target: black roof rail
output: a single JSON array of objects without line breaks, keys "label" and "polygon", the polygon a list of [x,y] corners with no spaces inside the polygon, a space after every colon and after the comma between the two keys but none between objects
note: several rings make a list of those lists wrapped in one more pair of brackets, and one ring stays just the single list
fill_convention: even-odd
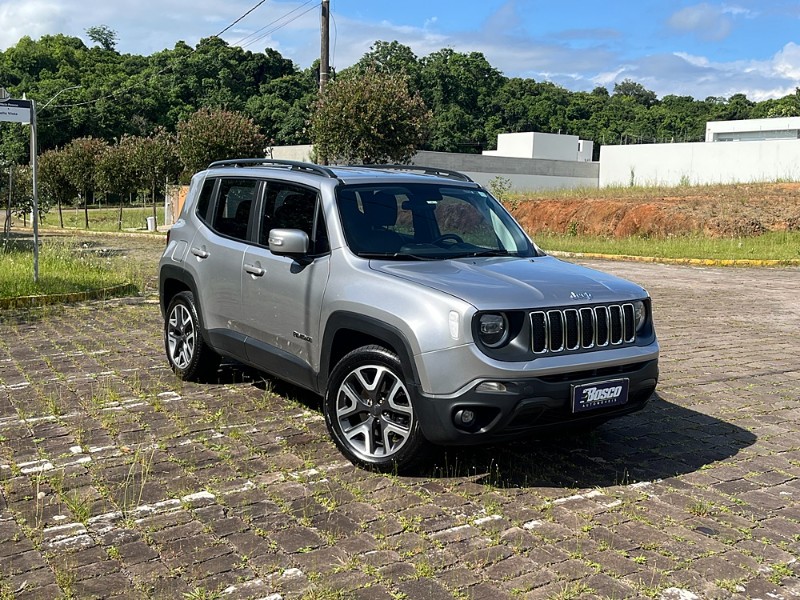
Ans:
[{"label": "black roof rail", "polygon": [[337,178],[337,175],[330,169],[316,164],[297,161],[274,159],[247,158],[245,159],[233,159],[216,161],[209,164],[207,168],[227,167],[266,166],[275,167],[279,167],[316,174],[330,178]]},{"label": "black roof rail", "polygon": [[356,167],[363,168],[406,171],[409,172],[421,172],[425,174],[440,176],[467,182],[474,182],[471,178],[460,172],[452,170],[433,167],[414,165],[390,164],[366,164],[364,165],[352,165]]}]

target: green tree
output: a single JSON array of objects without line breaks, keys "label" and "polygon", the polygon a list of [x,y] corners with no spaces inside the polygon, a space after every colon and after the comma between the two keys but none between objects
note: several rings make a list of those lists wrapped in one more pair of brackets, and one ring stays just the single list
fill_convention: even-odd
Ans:
[{"label": "green tree", "polygon": [[450,49],[443,49],[421,59],[421,84],[420,93],[425,103],[431,110],[433,114],[428,145],[432,150],[447,151],[463,151],[466,146],[474,144],[487,145],[485,126],[486,119],[492,115],[496,96],[506,80],[498,70],[491,66],[482,53],[474,52],[468,54],[458,53]]},{"label": "green tree", "polygon": [[129,136],[124,136],[116,144],[106,147],[104,151],[100,156],[96,166],[95,179],[97,189],[107,194],[119,195],[118,229],[122,229],[124,197],[133,194],[140,183],[141,179],[137,171],[134,156],[137,145],[137,138]]},{"label": "green tree", "polygon": [[103,140],[87,137],[73,140],[63,149],[64,157],[64,173],[70,185],[77,190],[79,198],[83,203],[85,222],[85,228],[89,230],[88,203],[96,188],[96,166],[99,159],[106,150],[107,144]]},{"label": "green tree", "polygon": [[175,137],[163,128],[159,128],[152,135],[142,138],[138,138],[132,150],[131,157],[135,171],[138,175],[140,183],[149,190],[152,202],[153,216],[157,218],[156,195],[157,190],[166,184],[168,180],[174,180],[180,173],[180,165],[177,150]]},{"label": "green tree", "polygon": [[[23,219],[25,225],[29,224],[27,218],[31,213],[33,205],[32,180],[30,167],[26,165],[10,164],[3,174],[2,193],[6,203],[6,236],[10,226],[9,216],[13,215]],[[47,206],[40,206],[40,215],[47,211]]]},{"label": "green tree", "polygon": [[341,77],[328,85],[324,94],[313,107],[310,123],[312,139],[318,154],[334,161],[362,163],[405,162],[412,156],[422,141],[431,116],[420,96],[409,93],[405,76],[383,74],[369,69],[362,73],[355,72]]},{"label": "green tree", "polygon": [[212,161],[246,157],[263,157],[265,148],[265,138],[253,120],[240,113],[225,110],[204,108],[199,110],[186,120],[178,123],[177,152],[183,165],[185,173],[189,175],[208,166]]},{"label": "green tree", "polygon": [[100,45],[104,50],[111,51],[115,50],[115,48],[118,38],[118,33],[105,25],[91,26],[85,30],[88,37],[94,42]]},{"label": "green tree", "polygon": [[60,228],[64,228],[63,214],[62,210],[63,204],[68,203],[77,196],[77,191],[71,184],[66,175],[66,168],[65,155],[62,151],[53,149],[47,151],[40,155],[38,163],[38,181],[40,185],[40,197],[44,199],[51,204],[56,203],[58,210]]},{"label": "green tree", "polygon": [[646,89],[642,84],[626,79],[621,82],[615,84],[613,94],[619,96],[629,97],[642,106],[649,108],[657,103],[657,95],[653,92]]}]

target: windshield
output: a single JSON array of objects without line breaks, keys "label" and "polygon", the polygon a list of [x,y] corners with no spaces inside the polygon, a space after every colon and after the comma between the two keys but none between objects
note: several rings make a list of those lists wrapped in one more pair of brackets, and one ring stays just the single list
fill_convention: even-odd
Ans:
[{"label": "windshield", "polygon": [[337,190],[337,202],[348,245],[356,255],[369,258],[436,260],[480,256],[537,256],[537,252],[525,234],[509,214],[485,190],[434,184],[382,185],[341,186]]}]

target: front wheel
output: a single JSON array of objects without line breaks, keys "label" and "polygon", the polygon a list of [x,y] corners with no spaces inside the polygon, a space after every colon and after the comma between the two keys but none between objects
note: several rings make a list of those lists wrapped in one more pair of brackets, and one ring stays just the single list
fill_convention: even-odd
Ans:
[{"label": "front wheel", "polygon": [[365,346],[350,352],[333,368],[323,408],[327,427],[338,448],[352,463],[379,470],[406,469],[418,460],[426,443],[421,431],[411,395],[404,379],[400,362],[396,354],[380,346]]},{"label": "front wheel", "polygon": [[219,365],[220,357],[204,342],[200,329],[200,323],[194,297],[191,292],[185,291],[175,295],[168,306],[166,319],[164,325],[165,349],[171,368],[179,378],[184,380],[197,381],[209,378]]}]

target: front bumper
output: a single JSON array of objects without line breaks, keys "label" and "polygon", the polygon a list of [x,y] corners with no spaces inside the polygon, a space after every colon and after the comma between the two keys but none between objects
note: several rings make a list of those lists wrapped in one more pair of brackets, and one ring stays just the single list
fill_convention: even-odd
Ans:
[{"label": "front bumper", "polygon": [[[656,387],[659,373],[657,359],[632,364],[568,373],[502,381],[507,391],[500,393],[477,392],[478,382],[467,391],[453,397],[434,397],[417,390],[415,407],[424,436],[433,443],[458,445],[478,444],[516,438],[537,431],[596,425],[610,419],[643,409]],[[609,380],[618,378],[629,378],[628,402],[621,405],[574,414],[571,409],[571,386]],[[457,424],[459,411],[470,410],[477,416],[470,426]]]}]

